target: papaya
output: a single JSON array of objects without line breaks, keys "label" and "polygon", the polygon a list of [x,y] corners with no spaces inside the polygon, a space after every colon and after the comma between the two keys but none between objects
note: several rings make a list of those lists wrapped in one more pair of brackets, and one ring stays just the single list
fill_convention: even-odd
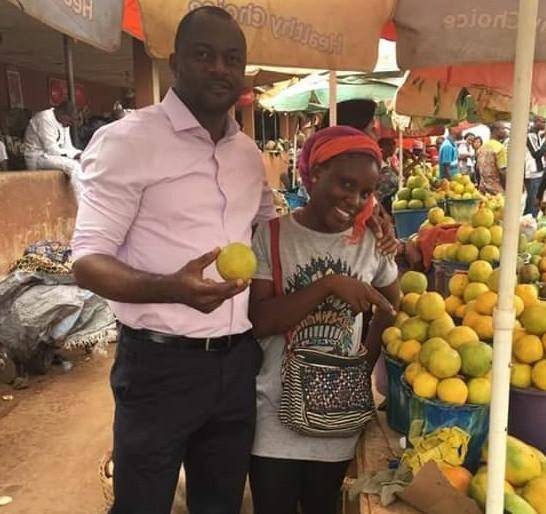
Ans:
[{"label": "papaya", "polygon": [[441,463],[439,467],[442,473],[453,487],[459,491],[466,495],[472,479],[472,474],[465,468],[461,466],[452,466],[447,464]]},{"label": "papaya", "polygon": [[546,475],[543,475],[530,481],[524,486],[522,493],[523,498],[536,510],[538,514],[546,514]]},{"label": "papaya", "polygon": [[[468,495],[472,498],[484,509],[486,504],[487,482],[487,467],[483,466],[475,474],[470,483],[468,490]],[[515,492],[513,488],[509,483],[505,481],[504,490],[505,494],[514,494]]]},{"label": "papaya", "polygon": [[535,448],[532,449],[534,449],[537,456],[541,465],[542,475],[546,475],[546,455],[539,450]]},{"label": "papaya", "polygon": [[[506,479],[512,486],[521,486],[530,480],[539,476],[542,474],[542,467],[536,449],[533,448],[512,436],[507,436],[506,467]],[[482,451],[482,460],[487,463],[488,451],[485,445]]]},{"label": "papaya", "polygon": [[504,511],[510,514],[537,514],[537,511],[526,501],[521,497],[516,494],[505,493],[504,498]]}]

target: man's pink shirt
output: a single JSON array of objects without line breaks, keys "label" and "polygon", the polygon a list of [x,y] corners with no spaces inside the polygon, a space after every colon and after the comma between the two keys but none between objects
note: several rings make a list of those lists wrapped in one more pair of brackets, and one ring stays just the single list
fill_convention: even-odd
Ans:
[{"label": "man's pink shirt", "polygon": [[[260,152],[253,141],[242,133],[231,117],[225,137],[215,144],[208,133],[171,89],[160,104],[141,109],[116,122],[97,131],[82,158],[82,195],[72,244],[74,260],[90,254],[110,255],[138,270],[159,274],[174,273],[189,261],[215,248],[234,242],[251,243],[251,225],[275,217],[275,211]],[[193,337],[214,337],[245,332],[251,327],[248,317],[248,291],[244,291],[208,316],[182,304],[134,304],[111,302],[112,308],[119,320],[128,326]],[[205,272],[206,277],[221,281],[213,264]]]}]

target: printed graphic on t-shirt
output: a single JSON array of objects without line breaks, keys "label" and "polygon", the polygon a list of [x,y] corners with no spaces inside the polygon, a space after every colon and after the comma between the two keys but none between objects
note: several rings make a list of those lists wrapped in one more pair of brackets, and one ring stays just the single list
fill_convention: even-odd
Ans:
[{"label": "printed graphic on t-shirt", "polygon": [[[354,353],[354,330],[355,318],[348,304],[330,295],[311,313],[300,322],[289,334],[289,350],[312,347],[320,350],[338,355],[347,356]],[[350,267],[347,263],[339,258],[335,259],[328,255],[314,258],[304,267],[298,266],[295,273],[288,278],[286,294],[290,294],[303,288],[323,277],[332,274],[347,276],[354,276]]]}]

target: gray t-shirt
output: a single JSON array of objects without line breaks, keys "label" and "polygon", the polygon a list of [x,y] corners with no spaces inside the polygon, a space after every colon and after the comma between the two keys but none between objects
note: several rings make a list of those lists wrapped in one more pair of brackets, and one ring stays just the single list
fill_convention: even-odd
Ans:
[{"label": "gray t-shirt", "polygon": [[[291,214],[280,218],[280,257],[283,276],[283,290],[286,295],[303,288],[325,275],[333,273],[348,276],[354,276],[377,287],[384,287],[393,283],[397,277],[397,267],[393,259],[379,254],[376,250],[376,241],[369,229],[358,244],[349,244],[345,239],[352,231],[334,234],[316,232],[300,225]],[[259,340],[264,352],[263,364],[257,379],[257,426],[252,454],[263,457],[334,462],[349,460],[353,458],[358,436],[343,438],[338,437],[318,438],[301,435],[281,424],[278,417],[281,393],[281,371],[286,341],[284,335],[276,335]],[[340,354],[353,355],[360,350],[362,327],[361,316],[354,317],[347,303],[330,296],[290,332],[290,343],[292,347],[317,347]],[[272,280],[269,225],[265,223],[257,229],[252,246],[259,260],[255,279]]]}]

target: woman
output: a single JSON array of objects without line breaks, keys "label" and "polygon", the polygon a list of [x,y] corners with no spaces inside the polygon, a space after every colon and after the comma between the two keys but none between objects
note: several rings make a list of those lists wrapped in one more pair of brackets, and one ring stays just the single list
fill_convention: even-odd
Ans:
[{"label": "woman", "polygon": [[[348,437],[309,437],[281,425],[278,414],[282,389],[282,368],[291,351],[298,348],[312,348],[338,355],[356,355],[366,346],[369,369],[373,368],[380,351],[380,334],[392,323],[400,293],[397,280],[397,268],[392,257],[381,255],[371,230],[365,228],[366,218],[371,214],[375,201],[374,194],[382,161],[380,148],[371,137],[349,127],[333,127],[319,132],[306,143],[300,163],[302,179],[310,194],[309,204],[280,219],[279,246],[283,295],[275,296],[270,245],[270,226],[258,227],[253,244],[258,260],[258,270],[251,287],[250,316],[264,352],[264,362],[257,380],[257,425],[250,470],[250,480],[256,514],[295,514],[299,504],[302,514],[334,514],[342,482],[348,466],[354,455],[359,434]],[[365,342],[362,338],[361,313],[368,311],[372,303],[377,305]]]}]

